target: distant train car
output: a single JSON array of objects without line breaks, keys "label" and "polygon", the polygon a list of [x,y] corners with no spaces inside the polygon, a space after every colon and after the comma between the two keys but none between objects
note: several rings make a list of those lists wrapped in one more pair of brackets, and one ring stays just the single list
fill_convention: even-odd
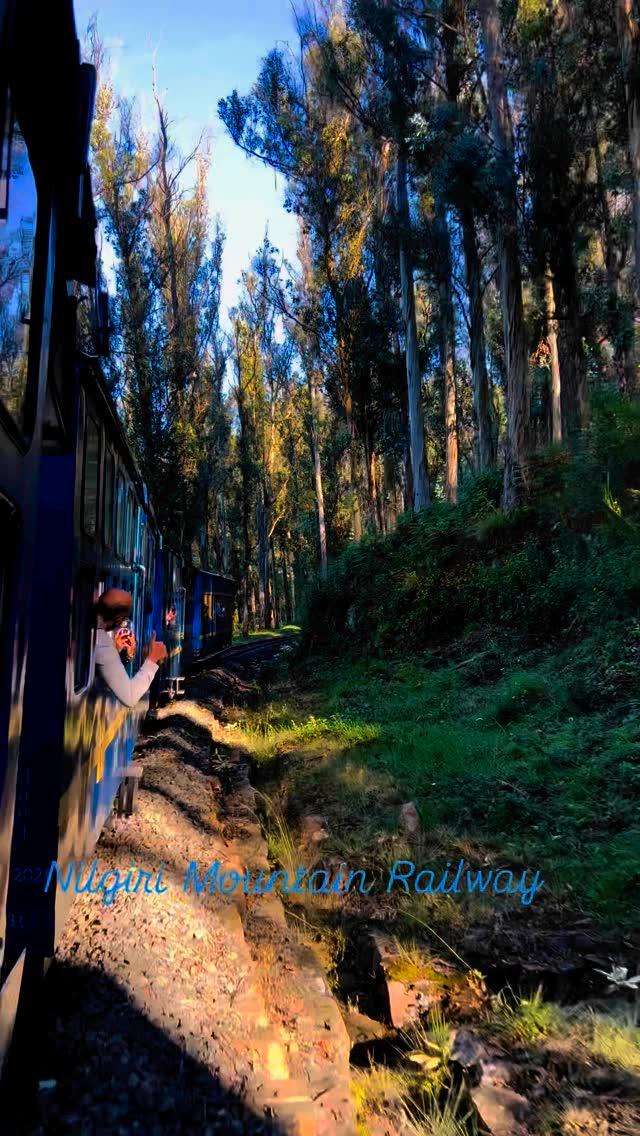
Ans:
[{"label": "distant train car", "polygon": [[191,568],[188,572],[188,601],[183,659],[183,666],[188,669],[194,662],[200,661],[231,644],[233,608],[236,590],[235,582],[227,577],[199,569]]}]

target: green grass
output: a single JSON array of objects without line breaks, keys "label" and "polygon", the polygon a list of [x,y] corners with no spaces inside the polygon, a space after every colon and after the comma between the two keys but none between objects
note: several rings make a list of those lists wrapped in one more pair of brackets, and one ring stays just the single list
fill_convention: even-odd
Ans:
[{"label": "green grass", "polygon": [[540,1041],[560,1032],[563,1024],[562,1016],[557,1006],[544,1000],[542,992],[539,988],[534,994],[528,997],[515,994],[508,990],[502,991],[494,1000],[492,1020],[494,1031],[508,1043],[526,1045]]},{"label": "green grass", "polygon": [[294,876],[299,864],[298,847],[291,829],[277,804],[266,794],[257,794],[259,802],[262,804],[264,812],[264,826],[270,862],[290,875]]},{"label": "green grass", "polygon": [[233,645],[241,645],[263,640],[276,639],[295,633],[300,633],[301,629],[298,625],[290,624],[274,629],[267,629],[250,631],[248,636],[243,636],[239,633],[233,636]]},{"label": "green grass", "polygon": [[301,720],[296,720],[288,714],[286,707],[279,709],[269,705],[259,716],[241,720],[240,724],[254,759],[257,763],[267,762],[280,754],[300,749],[321,739],[326,739],[335,747],[355,747],[377,740],[381,731],[377,726],[346,718],[336,713],[327,718],[310,715]]},{"label": "green grass", "polygon": [[600,1015],[591,1014],[586,1031],[586,1045],[594,1057],[618,1068],[636,1074],[640,1073],[640,1030],[633,1020],[618,1020]]},{"label": "green grass", "polygon": [[[638,624],[631,621],[565,648],[519,652],[495,644],[489,653],[500,658],[500,672],[492,661],[490,681],[478,673],[478,664],[434,666],[430,655],[395,660],[311,658],[296,671],[300,691],[287,701],[272,704],[243,720],[245,743],[256,760],[265,764],[282,753],[290,756],[287,774],[290,797],[311,811],[327,815],[335,851],[346,858],[373,857],[378,839],[398,837],[398,808],[403,801],[414,800],[432,845],[440,840],[443,861],[469,845],[490,850],[493,864],[518,863],[542,872],[546,886],[572,903],[617,924],[632,922],[632,891],[640,876],[640,721],[625,670],[639,650]],[[585,687],[595,693],[585,700]]]}]

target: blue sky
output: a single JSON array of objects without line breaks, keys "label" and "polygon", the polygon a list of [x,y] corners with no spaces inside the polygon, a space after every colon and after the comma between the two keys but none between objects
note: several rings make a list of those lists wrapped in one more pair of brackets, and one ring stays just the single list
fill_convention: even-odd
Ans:
[{"label": "blue sky", "polygon": [[155,52],[158,84],[165,97],[174,126],[173,134],[183,150],[193,145],[204,127],[211,131],[213,160],[209,183],[211,214],[220,213],[227,235],[224,261],[223,312],[234,304],[238,293],[237,280],[262,240],[267,223],[271,241],[291,260],[295,258],[296,220],[282,208],[283,182],[259,163],[246,157],[229,139],[217,115],[217,101],[235,89],[245,94],[257,77],[260,60],[275,45],[296,39],[291,0],[75,0],[77,28],[81,41],[90,17],[97,13],[99,28],[111,55],[114,84],[127,96],[138,95],[144,117],[149,115],[153,57]]}]

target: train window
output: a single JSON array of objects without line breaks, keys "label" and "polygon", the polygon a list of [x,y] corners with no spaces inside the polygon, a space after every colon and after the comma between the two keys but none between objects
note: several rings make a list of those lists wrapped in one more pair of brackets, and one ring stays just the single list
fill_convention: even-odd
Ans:
[{"label": "train window", "polygon": [[23,134],[9,107],[6,122],[3,126],[0,168],[0,402],[24,433],[28,378],[28,339],[30,332],[32,279],[35,257],[35,229],[38,194]]},{"label": "train window", "polygon": [[88,683],[93,633],[93,581],[91,575],[88,571],[81,571],[77,577],[74,589],[73,616],[72,632],[73,640],[74,684],[76,692],[84,688]]},{"label": "train window", "polygon": [[137,537],[138,506],[131,491],[129,491],[129,529],[128,550],[127,555],[129,560],[134,561],[136,553]]},{"label": "train window", "polygon": [[148,588],[152,591],[153,587],[155,574],[155,536],[147,522],[146,529],[147,538],[146,549],[146,557],[145,562]]},{"label": "train window", "polygon": [[0,401],[20,430],[24,432],[27,401],[32,278],[34,270],[37,204],[37,190],[25,140],[19,125],[9,109],[4,127],[0,167]]},{"label": "train window", "polygon": [[119,557],[124,557],[125,553],[126,511],[126,494],[124,480],[120,473],[117,480],[116,509],[116,552]]},{"label": "train window", "polygon": [[202,608],[201,612],[202,618],[202,626],[203,634],[210,634],[212,630],[213,616],[213,608],[212,604],[213,598],[211,593],[206,593],[202,595]]},{"label": "train window", "polygon": [[114,504],[113,500],[115,477],[115,464],[113,455],[110,450],[107,450],[104,475],[103,502],[103,535],[104,543],[109,547],[113,547],[113,518]]},{"label": "train window", "polygon": [[87,414],[85,425],[84,462],[83,475],[83,527],[85,534],[95,538],[97,527],[98,505],[98,489],[100,450],[100,436],[98,427],[93,418]]}]

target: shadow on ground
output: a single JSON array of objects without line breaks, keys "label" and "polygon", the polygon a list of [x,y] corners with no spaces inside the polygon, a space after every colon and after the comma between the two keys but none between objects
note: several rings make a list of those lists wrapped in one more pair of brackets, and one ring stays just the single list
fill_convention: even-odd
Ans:
[{"label": "shadow on ground", "polygon": [[31,1031],[28,1052],[23,1052],[22,1075],[13,1077],[4,1111],[3,1136],[154,1136],[242,1136],[277,1136],[283,1131],[268,1117],[255,1115],[237,1094],[224,1087],[215,1075],[216,1029],[212,1018],[211,1069],[191,1057],[144,1016],[111,978],[95,968],[55,963],[45,983],[38,1030]]}]

